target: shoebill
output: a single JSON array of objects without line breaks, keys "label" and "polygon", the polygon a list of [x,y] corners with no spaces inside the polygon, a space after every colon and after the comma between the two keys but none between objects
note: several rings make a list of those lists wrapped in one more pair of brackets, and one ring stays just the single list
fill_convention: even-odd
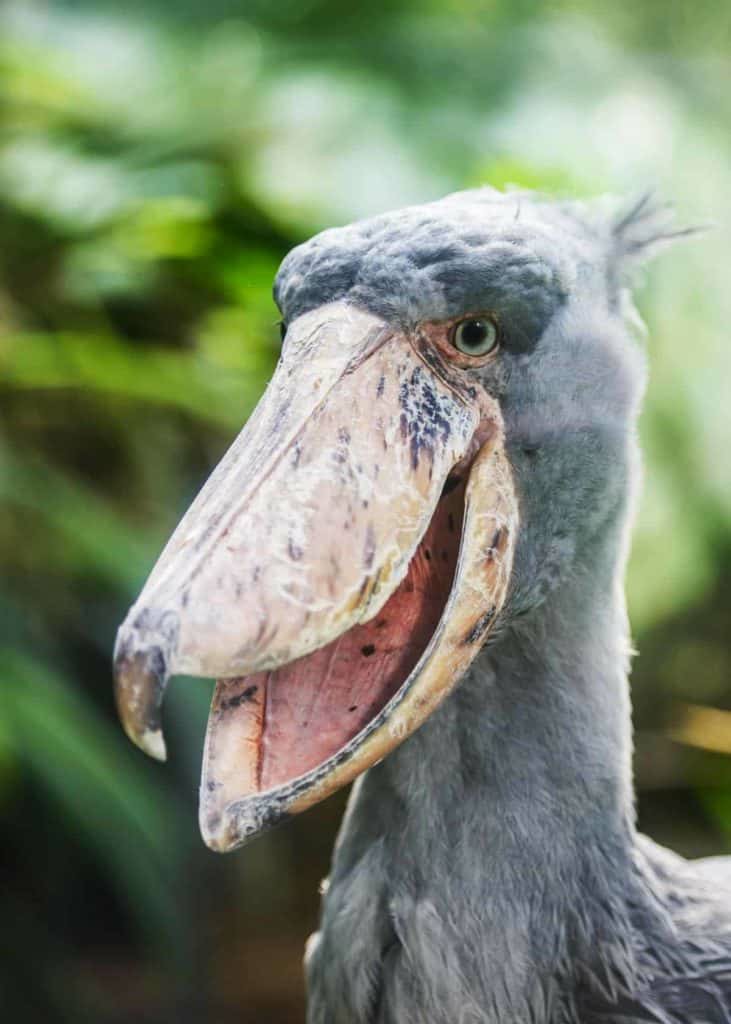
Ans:
[{"label": "shoebill", "polygon": [[321,233],[286,256],[274,283],[284,337],[279,365],[258,407],[175,531],[118,634],[115,689],[122,722],[131,739],[153,757],[165,758],[159,711],[166,679],[175,672],[217,678],[205,746],[200,805],[202,835],[212,850],[229,851],[357,778],[336,847],[319,926],[306,951],[310,1024],[587,1024],[646,1021],[710,1024],[731,1021],[731,870],[723,860],[687,862],[635,832],[627,674],[630,650],[623,581],[639,467],[636,423],[647,371],[629,291],[634,267],[671,234],[662,210],[647,200],[626,211],[479,189]]}]

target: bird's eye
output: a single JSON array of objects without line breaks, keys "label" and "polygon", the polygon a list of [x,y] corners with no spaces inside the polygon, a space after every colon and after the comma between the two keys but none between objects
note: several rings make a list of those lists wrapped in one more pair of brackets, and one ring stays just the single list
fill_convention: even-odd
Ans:
[{"label": "bird's eye", "polygon": [[458,323],[454,328],[451,340],[454,347],[464,354],[470,356],[483,356],[491,352],[497,347],[499,340],[499,333],[496,323],[488,317],[466,319]]},{"label": "bird's eye", "polygon": [[278,323],[280,334],[280,339],[283,344],[287,331],[287,324],[283,321],[279,321]]}]

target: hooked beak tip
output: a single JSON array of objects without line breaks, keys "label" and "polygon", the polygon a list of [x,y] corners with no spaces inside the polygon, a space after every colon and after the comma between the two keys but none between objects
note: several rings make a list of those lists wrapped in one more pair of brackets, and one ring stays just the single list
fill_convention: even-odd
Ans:
[{"label": "hooked beak tip", "polygon": [[132,734],[129,730],[125,729],[127,736],[139,749],[152,758],[160,762],[165,762],[167,759],[167,752],[164,737],[161,729],[153,730],[148,729],[141,734]]},{"label": "hooked beak tip", "polygon": [[166,761],[166,748],[161,725],[161,704],[168,673],[165,655],[159,646],[135,648],[129,637],[120,630],[114,662],[115,697],[119,716],[128,738],[146,754],[158,761]]}]

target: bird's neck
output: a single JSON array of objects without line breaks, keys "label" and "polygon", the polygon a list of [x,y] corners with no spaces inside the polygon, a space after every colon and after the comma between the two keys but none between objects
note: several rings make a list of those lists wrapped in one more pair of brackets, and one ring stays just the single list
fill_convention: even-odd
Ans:
[{"label": "bird's neck", "polygon": [[[362,789],[373,792],[392,817],[388,823],[399,836],[423,834],[430,851],[437,840],[447,849],[473,839],[484,858],[502,856],[509,844],[516,847],[512,854],[545,858],[560,828],[564,846],[575,835],[582,849],[588,839],[604,842],[631,838],[633,807],[631,771],[631,729],[628,681],[629,641],[623,589],[617,574],[620,552],[597,552],[593,564],[575,567],[568,580],[531,613],[516,621],[479,657],[454,694],[416,734],[367,777]],[[491,838],[499,833],[499,845]]]},{"label": "bird's neck", "polygon": [[339,840],[323,923],[356,898],[355,877],[368,881],[368,906],[361,913],[383,932],[387,921],[394,937],[381,934],[372,941],[396,943],[425,972],[441,971],[432,984],[442,988],[439,1005],[448,1007],[452,998],[495,1005],[495,1020],[521,1020],[535,997],[535,983],[592,954],[591,946],[623,926],[622,892],[628,892],[634,834],[631,771],[631,730],[627,678],[628,644],[623,592],[617,576],[622,542],[618,536],[616,550],[601,551],[594,564],[581,567],[537,609],[509,629],[482,654],[454,694],[415,735],[363,779],[355,793]]}]

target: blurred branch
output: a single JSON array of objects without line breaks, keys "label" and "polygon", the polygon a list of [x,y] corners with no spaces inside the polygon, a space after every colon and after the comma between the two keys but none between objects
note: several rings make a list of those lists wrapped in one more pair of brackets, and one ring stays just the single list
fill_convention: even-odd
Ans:
[{"label": "blurred branch", "polygon": [[731,755],[731,712],[693,704],[677,704],[678,721],[668,730],[668,735],[675,742],[713,752]]}]

